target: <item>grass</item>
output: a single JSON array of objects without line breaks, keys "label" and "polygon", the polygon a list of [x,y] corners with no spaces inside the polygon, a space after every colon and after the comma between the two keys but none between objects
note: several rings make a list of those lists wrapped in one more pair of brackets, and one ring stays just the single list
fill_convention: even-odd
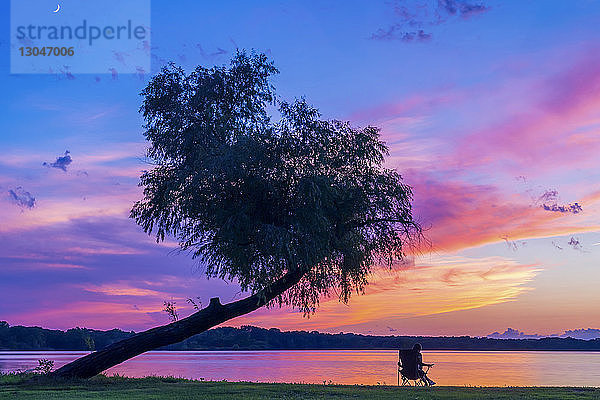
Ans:
[{"label": "grass", "polygon": [[600,388],[561,388],[533,387],[529,388],[515,387],[498,388],[468,387],[399,388],[392,386],[362,386],[254,383],[240,382],[205,382],[166,377],[128,378],[99,376],[89,380],[55,381],[29,374],[8,374],[0,376],[0,399],[41,399],[45,400],[58,399],[125,399],[129,400],[146,399],[208,399],[213,400],[224,399],[228,400],[241,399],[247,400],[260,399],[392,399],[417,399],[421,400],[436,399],[558,399],[563,400],[600,399]]}]

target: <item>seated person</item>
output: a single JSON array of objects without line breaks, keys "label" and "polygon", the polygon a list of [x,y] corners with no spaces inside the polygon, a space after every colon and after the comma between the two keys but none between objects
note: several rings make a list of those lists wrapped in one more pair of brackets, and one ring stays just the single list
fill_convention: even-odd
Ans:
[{"label": "seated person", "polygon": [[421,353],[422,347],[420,343],[416,343],[413,347],[413,348],[417,353],[417,372],[420,376],[423,379],[427,381],[430,386],[432,386],[436,384],[436,382],[435,382],[428,377],[427,376],[423,370],[423,366],[427,366],[430,367],[434,365],[432,364],[423,363],[422,355]]}]

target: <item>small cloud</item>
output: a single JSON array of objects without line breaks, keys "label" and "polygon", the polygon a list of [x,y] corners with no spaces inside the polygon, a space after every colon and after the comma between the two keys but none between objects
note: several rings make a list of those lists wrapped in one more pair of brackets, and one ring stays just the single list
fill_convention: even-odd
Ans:
[{"label": "small cloud", "polygon": [[[151,54],[151,58],[157,63],[160,64],[166,64],[167,62],[168,61],[164,58],[160,57],[159,56],[155,54]],[[114,73],[113,75],[113,79],[115,79],[114,77]]]},{"label": "small cloud", "polygon": [[[142,49],[145,53],[145,54],[149,55],[152,49],[152,48],[149,43],[150,42],[146,40],[142,42]],[[155,46],[154,48],[156,48]]]},{"label": "small cloud", "polygon": [[146,73],[146,72],[143,67],[137,66],[136,67],[136,73],[140,80],[143,80]]},{"label": "small cloud", "polygon": [[489,7],[485,6],[482,4],[477,4],[461,3],[460,5],[460,9],[461,17],[465,18],[469,18],[474,15],[479,14],[480,14],[489,10]]},{"label": "small cloud", "polygon": [[85,269],[87,270],[91,268],[89,268],[85,266],[77,264],[67,263],[45,263],[40,265],[41,268],[46,268],[67,269]]},{"label": "small cloud", "polygon": [[110,296],[157,296],[162,294],[154,290],[143,288],[138,287],[122,282],[117,282],[119,283],[111,284],[93,285],[85,286],[84,290],[91,292],[98,293]]},{"label": "small cloud", "polygon": [[546,190],[543,194],[539,196],[538,201],[538,202],[549,203],[555,203],[558,199],[558,192],[557,190],[549,189],[551,190]]},{"label": "small cloud", "polygon": [[30,209],[34,208],[36,200],[29,192],[24,190],[21,186],[14,189],[9,189],[8,194],[11,200],[20,207]]},{"label": "small cloud", "polygon": [[196,47],[200,53],[203,58],[207,58],[208,57],[201,44],[197,42]]},{"label": "small cloud", "polygon": [[211,56],[218,56],[223,55],[228,53],[227,50],[225,50],[221,48],[218,47],[216,52],[212,53]]},{"label": "small cloud", "polygon": [[577,214],[583,212],[581,205],[577,202],[569,204],[563,205],[559,205],[558,202],[559,195],[557,190],[549,189],[537,198],[534,204],[538,204],[543,203],[540,207],[547,211],[553,212],[568,213]]},{"label": "small cloud", "polygon": [[128,53],[115,51],[113,49],[113,58],[120,63],[124,65],[126,65],[127,64],[125,60],[126,57],[130,57]]},{"label": "small cloud", "polygon": [[64,171],[65,172],[67,171],[67,167],[72,163],[72,159],[70,155],[70,153],[67,149],[64,154],[65,155],[57,157],[56,161],[52,163],[50,163],[44,162],[43,165],[49,167],[60,169]]},{"label": "small cloud", "polygon": [[526,334],[523,332],[516,329],[511,328],[507,328],[505,332],[502,333],[496,332],[486,336],[489,338],[498,339],[538,339],[544,337],[537,334]]},{"label": "small cloud", "polygon": [[582,244],[578,238],[573,237],[572,236],[567,244],[573,248],[575,250],[579,251],[583,251],[583,247]]},{"label": "small cloud", "polygon": [[525,183],[527,183],[527,178],[525,176],[521,175],[516,177],[515,176],[515,180]]},{"label": "small cloud", "polygon": [[453,15],[457,14],[459,5],[457,1],[455,0],[438,0],[438,3],[439,7],[447,13],[451,15]]},{"label": "small cloud", "polygon": [[469,1],[463,0],[439,0],[438,3],[440,9],[444,11],[449,15],[459,15],[464,18],[468,18],[476,14],[482,13],[489,10],[490,8],[480,3],[473,3]]},{"label": "small cloud", "polygon": [[397,0],[392,3],[393,10],[398,20],[388,28],[381,28],[375,33],[371,35],[370,39],[375,40],[399,40],[405,42],[423,42],[428,41],[432,38],[432,34],[427,32],[428,28],[443,24],[452,18],[458,18],[467,19],[478,14],[488,11],[490,8],[481,2],[474,2],[470,0],[439,0],[435,1],[425,0]]},{"label": "small cloud", "polygon": [[64,65],[63,67],[59,69],[61,74],[65,74],[63,75],[69,80],[74,80],[75,78],[75,77],[70,71],[70,66],[68,65]]},{"label": "small cloud", "polygon": [[553,204],[551,205],[543,204],[542,207],[544,210],[553,212],[568,213],[577,214],[583,211],[582,207],[576,202],[576,203],[564,205]]},{"label": "small cloud", "polygon": [[529,339],[552,338],[571,338],[583,340],[592,340],[600,338],[600,329],[596,329],[592,328],[568,330],[561,334],[547,334],[543,335],[539,334],[527,334],[514,328],[508,328],[504,333],[495,332],[487,336],[488,338],[499,339]]},{"label": "small cloud", "polygon": [[380,29],[375,33],[371,37],[371,39],[380,40],[399,40],[405,42],[425,42],[430,40],[432,36],[431,34],[427,33],[423,30],[413,31],[408,32],[402,31],[402,27],[399,25],[394,25],[386,30]]},{"label": "small cloud", "polygon": [[505,235],[500,238],[505,241],[505,243],[509,249],[513,251],[517,251],[520,247],[525,247],[527,243],[528,242],[520,240],[514,241],[510,240],[508,236]]},{"label": "small cloud", "polygon": [[563,334],[559,336],[564,337],[568,337],[576,339],[587,340],[591,340],[600,338],[600,329],[590,328],[585,329],[581,329],[567,330]]}]

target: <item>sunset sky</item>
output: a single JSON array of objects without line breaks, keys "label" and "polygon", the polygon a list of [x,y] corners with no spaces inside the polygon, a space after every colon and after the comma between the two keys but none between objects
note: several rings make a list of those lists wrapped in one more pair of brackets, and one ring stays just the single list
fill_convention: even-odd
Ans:
[{"label": "sunset sky", "polygon": [[142,196],[137,180],[145,165],[140,90],[169,59],[186,68],[227,64],[236,48],[253,49],[271,56],[281,73],[273,80],[282,99],[304,96],[328,118],[348,120],[357,126],[377,125],[390,148],[389,166],[397,168],[415,192],[414,211],[432,245],[396,271],[376,270],[364,296],[354,296],[346,306],[335,298],[323,299],[317,313],[308,319],[292,309],[260,310],[226,324],[235,326],[248,324],[282,329],[383,334],[484,335],[511,327],[529,333],[550,334],[578,328],[600,328],[600,2],[591,0],[479,1],[462,0],[198,2],[152,1],[151,38],[152,71],[145,74],[118,74],[119,60],[115,59],[115,74],[10,74],[9,1],[2,1],[0,54],[0,319],[10,323],[63,329],[77,326],[101,329],[143,330],[169,321],[162,309],[164,300],[175,300],[183,317],[193,311],[185,299],[199,297],[204,304],[217,295],[223,303],[244,297],[236,283],[204,278],[202,266],[179,252],[173,240],[158,244],[127,217],[133,203]]}]

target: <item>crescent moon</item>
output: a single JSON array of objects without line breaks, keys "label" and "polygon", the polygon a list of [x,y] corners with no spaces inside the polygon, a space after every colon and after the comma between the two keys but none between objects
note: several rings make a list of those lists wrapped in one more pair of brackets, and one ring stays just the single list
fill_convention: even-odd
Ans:
[{"label": "crescent moon", "polygon": [[57,4],[57,9],[53,11],[53,13],[57,13],[60,9],[60,4]]}]

